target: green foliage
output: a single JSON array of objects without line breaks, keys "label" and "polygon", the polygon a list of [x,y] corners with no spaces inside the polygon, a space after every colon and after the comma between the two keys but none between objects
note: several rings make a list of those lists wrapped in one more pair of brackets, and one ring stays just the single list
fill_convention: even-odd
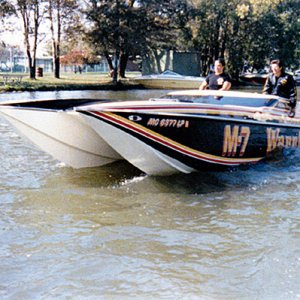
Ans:
[{"label": "green foliage", "polygon": [[191,2],[194,8],[193,17],[190,21],[189,25],[193,33],[192,40],[189,44],[191,48],[201,53],[203,70],[205,74],[208,69],[208,65],[212,63],[216,58],[221,56],[227,59],[230,72],[236,79],[245,61],[256,69],[263,68],[272,58],[277,57],[282,59],[287,66],[295,66],[299,64],[300,16],[300,4],[299,0],[233,0],[226,1],[214,0],[193,0]]},{"label": "green foliage", "polygon": [[144,56],[152,49],[167,50],[178,47],[177,42],[180,29],[187,20],[187,6],[185,1],[174,0],[168,1],[149,0],[147,1],[127,1],[123,0],[107,1],[102,1],[88,0],[89,5],[84,12],[88,21],[86,33],[86,38],[99,54],[111,55],[118,56],[120,61],[120,74],[122,77],[122,68],[124,69],[126,65],[126,61],[128,57]]},{"label": "green foliage", "polygon": [[16,14],[16,12],[15,8],[11,3],[10,1],[6,0],[0,0],[0,17],[2,22],[3,22],[5,17],[15,14]]},{"label": "green foliage", "polygon": [[85,12],[90,28],[86,31],[87,36],[92,43],[97,45],[100,51],[104,49],[114,52],[114,50],[121,51],[130,51],[132,55],[142,53],[153,47],[158,47],[162,49],[172,47],[176,41],[177,22],[181,20],[180,16],[183,12],[184,6],[182,1],[140,1],[135,5],[135,1],[102,1],[88,0],[90,5],[86,8]]},{"label": "green foliage", "polygon": [[[118,57],[121,67],[125,67],[127,58],[142,57],[151,55],[159,60],[162,52],[170,50],[196,52],[200,54],[203,74],[207,74],[210,65],[219,57],[225,57],[228,70],[233,77],[237,78],[245,62],[256,69],[262,68],[273,58],[281,58],[288,67],[299,68],[300,48],[300,0],[159,0],[65,0],[61,1],[47,0],[17,0],[19,13],[22,13],[22,8],[32,8],[36,2],[44,3],[49,2],[63,4],[60,12],[63,20],[61,26],[77,43],[72,45],[69,38],[62,41],[61,53],[65,53],[65,45],[69,43],[69,48],[82,48],[83,43],[87,41],[94,55],[104,55],[108,60],[112,69],[112,56]],[[15,11],[8,0],[0,0],[0,16],[4,17]],[[34,27],[30,25],[27,32]]]}]

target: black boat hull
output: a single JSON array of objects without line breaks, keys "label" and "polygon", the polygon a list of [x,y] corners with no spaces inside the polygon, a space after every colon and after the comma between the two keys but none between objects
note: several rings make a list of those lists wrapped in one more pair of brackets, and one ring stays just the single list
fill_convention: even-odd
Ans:
[{"label": "black boat hull", "polygon": [[296,148],[300,147],[300,128],[287,124],[283,124],[272,122],[262,122],[233,118],[212,117],[197,115],[165,115],[142,113],[134,114],[131,112],[115,112],[111,113],[105,112],[88,112],[89,115],[102,121],[119,130],[130,135],[153,149],[186,165],[196,170],[211,169],[216,169],[256,163],[270,156],[279,150],[285,148]]}]

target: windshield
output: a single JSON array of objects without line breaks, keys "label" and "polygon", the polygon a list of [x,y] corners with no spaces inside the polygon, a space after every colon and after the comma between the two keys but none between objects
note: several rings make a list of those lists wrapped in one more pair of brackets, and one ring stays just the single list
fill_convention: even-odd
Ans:
[{"label": "windshield", "polygon": [[245,106],[254,107],[269,106],[273,106],[277,103],[277,99],[264,98],[248,97],[243,97],[221,96],[212,96],[210,95],[200,96],[178,95],[168,95],[162,98],[167,99],[172,99],[177,100],[181,102],[185,102],[202,103],[208,104],[229,105]]}]

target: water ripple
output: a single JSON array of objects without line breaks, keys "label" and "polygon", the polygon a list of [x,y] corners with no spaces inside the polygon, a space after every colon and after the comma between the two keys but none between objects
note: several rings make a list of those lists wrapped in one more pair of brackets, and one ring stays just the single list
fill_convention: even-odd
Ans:
[{"label": "water ripple", "polygon": [[[223,172],[209,172],[186,175],[176,175],[162,178],[147,176],[125,162],[120,162],[101,168],[74,170],[63,165],[21,140],[0,117],[0,150],[2,157],[0,164],[0,299],[206,299],[299,299],[300,257],[299,253],[300,177],[299,153],[293,152],[280,160],[264,163],[251,167]],[[48,97],[54,94],[34,94],[35,97]],[[12,97],[21,97],[15,93]]]}]

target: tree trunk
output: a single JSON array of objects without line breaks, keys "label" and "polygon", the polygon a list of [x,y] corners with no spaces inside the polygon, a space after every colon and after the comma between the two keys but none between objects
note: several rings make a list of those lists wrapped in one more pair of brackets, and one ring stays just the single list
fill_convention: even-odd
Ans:
[{"label": "tree trunk", "polygon": [[128,53],[124,52],[121,52],[120,57],[119,70],[119,74],[121,78],[125,78],[125,73],[128,60]]},{"label": "tree trunk", "polygon": [[171,66],[171,60],[170,53],[169,49],[166,53],[166,57],[165,70],[163,71],[168,70],[169,70]]},{"label": "tree trunk", "polygon": [[28,62],[29,74],[29,78],[32,79],[36,79],[36,59],[31,56],[30,47],[29,42],[26,42],[25,40],[26,47],[26,51]]},{"label": "tree trunk", "polygon": [[34,29],[33,46],[32,55],[33,59],[32,64],[32,71],[34,74],[32,78],[32,79],[36,79],[36,58],[37,50],[38,36],[38,32],[40,21],[40,9],[39,2],[35,0],[34,15],[34,26],[33,31]]},{"label": "tree trunk", "polygon": [[161,51],[159,54],[158,51],[155,49],[153,49],[153,52],[157,67],[157,70],[159,74],[162,73],[161,60],[165,53],[165,51]]},{"label": "tree trunk", "polygon": [[33,66],[33,61],[30,50],[30,47],[28,34],[25,33],[25,42],[24,40],[25,45],[27,58],[28,62],[29,76],[30,79],[35,79],[35,66]]},{"label": "tree trunk", "polygon": [[[23,23],[24,29],[24,43],[28,60],[28,63],[30,79],[36,79],[36,54],[37,48],[38,30],[40,22],[39,1],[34,1],[32,9],[29,7],[27,1],[24,2],[18,2],[18,9],[21,15]],[[33,29],[33,41],[32,52],[31,49],[29,35]],[[33,18],[33,26],[30,21],[31,15]]]},{"label": "tree trunk", "polygon": [[114,72],[114,68],[112,60],[110,56],[109,55],[108,51],[104,51],[104,55],[107,61],[109,68],[109,74],[112,78]]},{"label": "tree trunk", "polygon": [[59,79],[60,77],[60,58],[58,55],[54,57],[54,78],[55,78]]},{"label": "tree trunk", "polygon": [[57,10],[56,17],[57,31],[56,35],[58,35],[55,37],[54,21],[53,14],[54,9],[53,0],[48,0],[49,6],[49,11],[48,9],[50,24],[50,29],[52,37],[52,41],[53,61],[53,65],[54,69],[53,76],[58,79],[60,78],[60,47],[61,27],[61,15],[60,17],[61,2],[58,0],[56,2],[56,12]]},{"label": "tree trunk", "polygon": [[36,71],[35,62],[34,65],[32,63],[33,61],[30,55],[30,59],[28,56],[28,58],[29,64],[28,62],[29,67],[29,71],[30,79],[36,79]]},{"label": "tree trunk", "polygon": [[118,71],[119,55],[120,57],[119,51],[116,50],[115,52],[114,59],[114,64],[113,79],[113,83],[116,84],[117,84],[118,80]]}]

